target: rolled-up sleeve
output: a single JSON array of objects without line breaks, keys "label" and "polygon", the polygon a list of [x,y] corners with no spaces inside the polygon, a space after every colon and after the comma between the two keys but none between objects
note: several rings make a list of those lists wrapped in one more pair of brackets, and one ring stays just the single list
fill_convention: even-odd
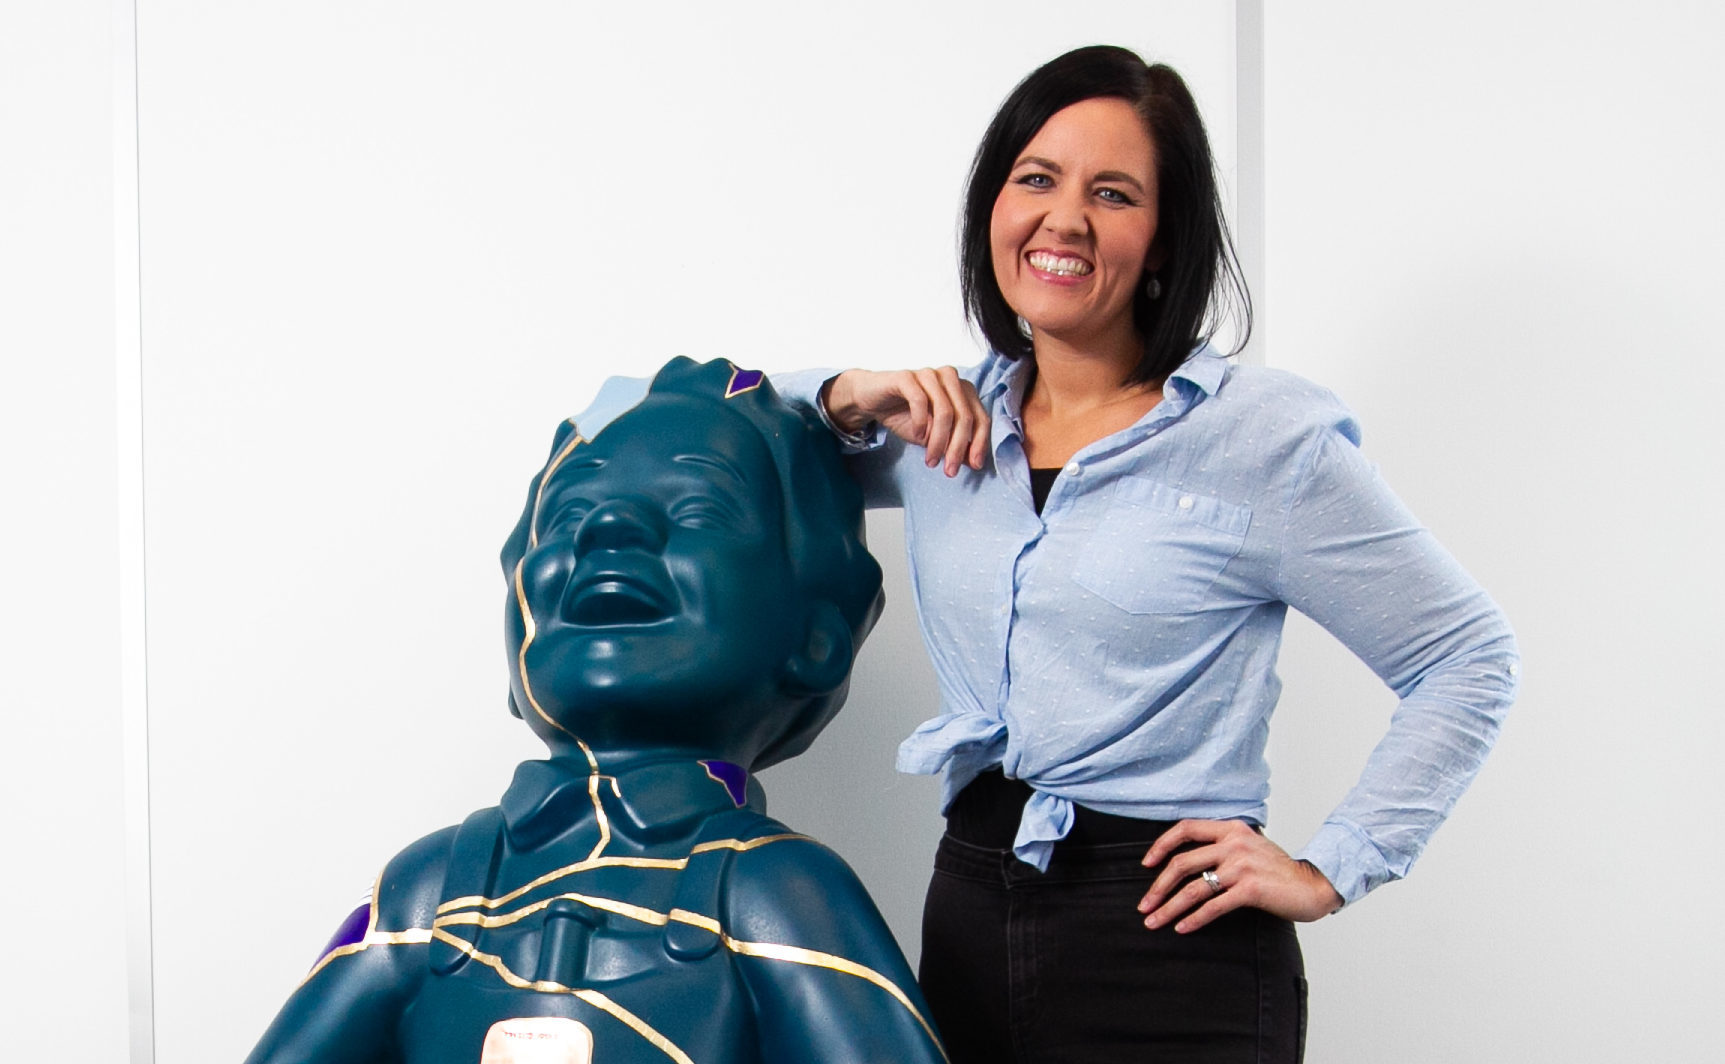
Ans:
[{"label": "rolled-up sleeve", "polygon": [[1348,903],[1387,881],[1404,877],[1484,762],[1518,687],[1518,651],[1506,617],[1488,595],[1398,500],[1359,451],[1351,421],[1315,431],[1287,507],[1278,574],[1277,596],[1331,632],[1374,671],[1401,699],[1386,734],[1373,751],[1358,781],[1298,856],[1316,865]]}]

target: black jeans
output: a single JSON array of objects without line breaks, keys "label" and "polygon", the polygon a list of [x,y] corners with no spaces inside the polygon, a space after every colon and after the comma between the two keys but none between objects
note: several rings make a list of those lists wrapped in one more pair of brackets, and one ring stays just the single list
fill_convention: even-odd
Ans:
[{"label": "black jeans", "polygon": [[999,785],[1023,786],[992,773],[981,781],[982,803],[967,789],[949,816],[948,833],[940,843],[925,908],[919,980],[953,1063],[1090,1064],[1115,1061],[1150,1061],[1168,1064],[1295,1064],[1303,1057],[1306,980],[1292,924],[1256,909],[1239,909],[1188,935],[1146,929],[1136,908],[1152,877],[1139,860],[1166,825],[1079,810],[1079,828],[1058,844],[1045,874],[1016,859],[998,834],[1013,800]]}]

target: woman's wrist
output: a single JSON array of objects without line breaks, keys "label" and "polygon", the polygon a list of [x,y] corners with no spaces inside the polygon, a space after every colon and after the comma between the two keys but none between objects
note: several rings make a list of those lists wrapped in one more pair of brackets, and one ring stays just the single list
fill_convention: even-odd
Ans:
[{"label": "woman's wrist", "polygon": [[850,391],[846,384],[847,371],[827,380],[817,394],[815,406],[820,419],[843,443],[861,448],[870,442],[875,426],[874,420],[868,417],[850,401]]}]

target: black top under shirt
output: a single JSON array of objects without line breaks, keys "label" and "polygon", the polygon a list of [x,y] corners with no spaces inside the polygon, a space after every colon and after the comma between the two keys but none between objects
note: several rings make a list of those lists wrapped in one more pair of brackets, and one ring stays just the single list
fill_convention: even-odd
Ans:
[{"label": "black top under shirt", "polygon": [[1030,468],[1030,481],[1035,511],[1039,516],[1043,510],[1052,487],[1060,472],[1060,468]]}]

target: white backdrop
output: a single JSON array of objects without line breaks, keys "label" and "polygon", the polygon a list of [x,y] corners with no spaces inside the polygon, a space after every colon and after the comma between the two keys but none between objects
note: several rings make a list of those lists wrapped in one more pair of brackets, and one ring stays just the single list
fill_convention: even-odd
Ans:
[{"label": "white backdrop", "polygon": [[[495,550],[552,428],[604,374],[695,349],[763,366],[963,359],[948,260],[963,164],[992,105],[1020,73],[1069,45],[1100,38],[1130,43],[1191,70],[1224,148],[1232,136],[1226,6],[1122,4],[1052,28],[1029,7],[871,5],[815,23],[748,12],[596,27],[594,15],[516,4],[462,21],[451,5],[142,3],[140,48],[158,1060],[237,1060],[383,854],[494,797],[513,760],[537,752],[503,708]],[[1487,771],[1411,878],[1302,933],[1314,986],[1311,1061],[1712,1060],[1711,1013],[1725,988],[1717,901],[1722,699],[1707,667],[1721,622],[1718,333],[1725,82],[1711,54],[1725,34],[1710,4],[1467,2],[1433,9],[1315,0],[1269,11],[1265,84],[1269,151],[1267,359],[1332,384],[1363,416],[1368,454],[1511,612],[1526,651],[1524,696]],[[9,1056],[108,1063],[124,1047],[117,613],[111,404],[114,318],[108,0],[23,0],[0,11],[0,426],[5,454],[3,703],[10,717],[0,889],[16,918],[0,1003]],[[769,776],[774,812],[833,841],[858,864],[904,938],[932,839],[931,790],[886,770],[897,735],[926,709],[927,680],[899,595],[859,667],[856,700],[809,757]],[[1283,656],[1272,835],[1297,843],[1348,784],[1390,705],[1375,680],[1297,619]],[[890,517],[873,540],[895,570]]]},{"label": "white backdrop", "polygon": [[[1505,606],[1523,644],[1523,689],[1495,755],[1411,876],[1302,936],[1314,975],[1311,1061],[1714,1061],[1720,1056],[1711,1018],[1725,994],[1718,815],[1725,810],[1725,700],[1712,668],[1725,624],[1725,568],[1718,546],[1725,513],[1725,461],[1716,409],[1725,387],[1718,316],[1724,289],[1725,77],[1716,61],[1725,15],[1703,4],[1468,2],[1394,9],[1364,1],[1271,6],[1267,23],[1268,361],[1324,380],[1358,410],[1368,452],[1411,505]],[[1372,678],[1308,624],[1294,624],[1283,654],[1286,693],[1274,734],[1274,832],[1297,838],[1323,815],[1378,734],[1391,702]],[[1327,784],[1307,768],[1334,765]]]}]

